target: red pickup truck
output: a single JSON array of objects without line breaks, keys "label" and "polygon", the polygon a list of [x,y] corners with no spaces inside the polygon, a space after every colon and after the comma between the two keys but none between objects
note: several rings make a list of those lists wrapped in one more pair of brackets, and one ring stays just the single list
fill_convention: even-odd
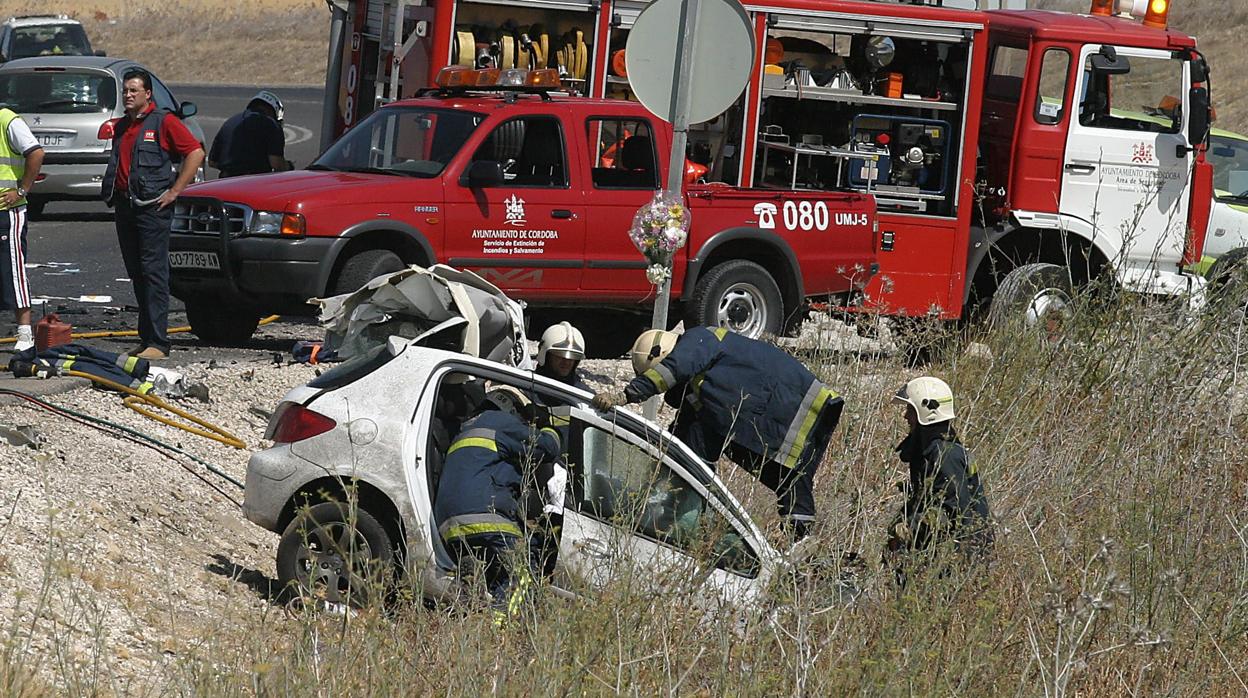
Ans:
[{"label": "red pickup truck", "polygon": [[[587,332],[594,355],[619,356],[648,322],[654,294],[644,272],[646,265],[627,234],[635,212],[663,186],[671,140],[671,127],[632,102],[514,93],[492,95],[459,92],[399,101],[378,109],[337,141],[306,170],[212,181],[190,187],[176,203],[171,244],[172,292],[185,302],[192,330],[207,342],[245,342],[265,313],[312,314],[309,298],[353,291],[375,276],[413,264],[443,263],[473,270],[528,305],[534,327],[565,317]],[[673,321],[726,326],[752,336],[791,330],[803,316],[809,298],[829,298],[842,303],[864,287],[876,269],[877,232],[874,199],[855,193],[742,188],[700,183],[684,189],[692,223],[687,246],[676,254],[672,283]]]}]

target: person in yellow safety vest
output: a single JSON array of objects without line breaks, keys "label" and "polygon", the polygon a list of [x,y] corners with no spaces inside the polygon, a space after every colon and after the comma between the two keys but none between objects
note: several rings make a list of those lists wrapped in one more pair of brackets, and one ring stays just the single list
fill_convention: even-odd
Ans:
[{"label": "person in yellow safety vest", "polygon": [[724,455],[748,471],[777,495],[779,511],[788,532],[795,541],[806,536],[815,516],[813,481],[843,407],[843,400],[801,363],[778,347],[719,328],[696,327],[680,334],[652,329],[640,335],[631,352],[636,377],[620,392],[601,392],[593,398],[593,407],[604,411],[618,405],[641,402],[657,394],[665,394],[666,403],[679,410],[671,431],[711,465]]},{"label": "person in yellow safety vest", "polygon": [[466,422],[449,447],[441,473],[434,502],[434,519],[449,555],[456,562],[462,581],[475,576],[483,579],[499,621],[515,614],[533,578],[529,553],[520,549],[525,517],[521,495],[526,481],[536,480],[552,500],[557,497],[560,510],[567,472],[554,465],[562,450],[558,432],[538,419],[539,409],[519,390],[506,385],[491,390],[481,408],[485,410]]},{"label": "person in yellow safety vest", "polygon": [[4,229],[0,234],[0,247],[3,251],[3,257],[0,261],[0,303],[4,309],[13,309],[17,326],[15,351],[23,351],[34,346],[31,324],[31,302],[25,265],[27,252],[27,197],[37,178],[44,159],[44,152],[39,142],[19,115],[6,108],[0,108],[0,211],[8,215],[0,215]]}]

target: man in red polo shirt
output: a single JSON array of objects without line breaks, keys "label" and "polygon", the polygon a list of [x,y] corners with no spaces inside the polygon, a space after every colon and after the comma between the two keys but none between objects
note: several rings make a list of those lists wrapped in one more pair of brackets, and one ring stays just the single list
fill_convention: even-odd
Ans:
[{"label": "man in red polo shirt", "polygon": [[[150,360],[167,358],[171,347],[167,334],[169,295],[169,240],[174,200],[191,182],[204,159],[203,147],[175,114],[157,109],[152,99],[151,76],[144,69],[132,68],[123,75],[123,104],[126,114],[116,126],[110,160],[102,185],[102,198],[115,209],[115,224],[126,270],[132,281],[139,309],[138,331],[141,345],[130,354]],[[174,160],[182,161],[175,175]]]}]

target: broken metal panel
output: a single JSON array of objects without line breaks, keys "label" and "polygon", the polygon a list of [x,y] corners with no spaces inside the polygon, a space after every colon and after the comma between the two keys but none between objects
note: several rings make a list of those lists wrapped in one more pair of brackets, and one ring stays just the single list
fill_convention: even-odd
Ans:
[{"label": "broken metal panel", "polygon": [[428,269],[415,266],[376,278],[355,292],[323,299],[312,299],[321,309],[319,318],[326,331],[324,349],[337,351],[339,358],[351,358],[383,343],[391,336],[399,336],[422,345],[451,350],[525,369],[531,368],[523,326],[523,306],[474,273],[436,264]]}]

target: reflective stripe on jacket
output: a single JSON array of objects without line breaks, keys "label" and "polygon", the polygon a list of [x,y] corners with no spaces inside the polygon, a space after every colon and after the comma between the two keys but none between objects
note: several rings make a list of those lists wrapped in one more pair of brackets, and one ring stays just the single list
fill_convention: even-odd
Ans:
[{"label": "reflective stripe on jacket", "polygon": [[[14,149],[9,137],[9,126],[15,119],[19,118],[18,114],[7,108],[0,108],[0,193],[18,188],[25,174],[25,158],[22,153]],[[24,196],[11,207],[13,208],[27,204]]]},{"label": "reflective stripe on jacket", "polygon": [[519,500],[525,472],[558,458],[561,451],[560,436],[554,428],[546,427],[536,432],[519,417],[497,410],[489,410],[469,420],[448,448],[434,504],[434,516],[443,539],[456,538],[486,533],[520,534]]},{"label": "reflective stripe on jacket", "polygon": [[675,408],[695,410],[697,427],[702,430],[705,452],[698,454],[708,460],[715,460],[728,441],[787,467],[796,466],[823,409],[837,410],[829,428],[834,428],[844,401],[796,359],[775,346],[738,335],[721,328],[714,329],[698,327],[685,332],[665,360],[631,381],[624,390],[630,402],[639,402],[662,392]]}]

